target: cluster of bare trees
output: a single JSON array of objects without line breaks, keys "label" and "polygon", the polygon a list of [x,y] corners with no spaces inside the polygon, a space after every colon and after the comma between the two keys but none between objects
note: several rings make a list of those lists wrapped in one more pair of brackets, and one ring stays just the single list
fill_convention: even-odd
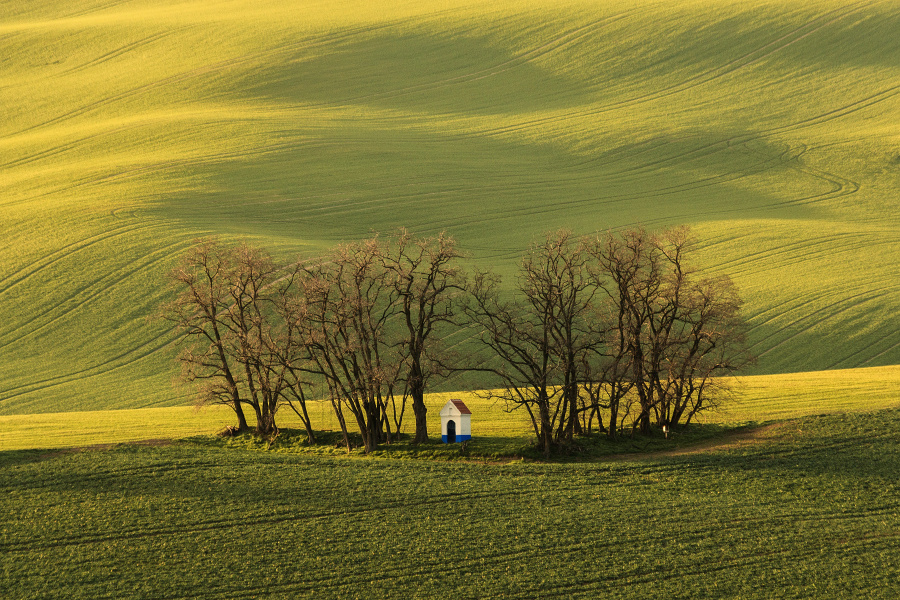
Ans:
[{"label": "cluster of bare trees", "polygon": [[289,406],[301,417],[310,443],[315,440],[306,402],[313,391],[329,398],[349,449],[349,429],[354,421],[368,453],[382,442],[390,442],[399,430],[409,398],[416,421],[415,442],[428,440],[424,391],[430,378],[446,371],[439,357],[449,354],[441,349],[442,329],[453,324],[464,278],[457,262],[460,256],[453,240],[445,235],[417,240],[403,230],[395,236],[339,245],[321,259],[279,265],[262,250],[245,245],[229,246],[206,240],[187,253],[171,275],[178,291],[176,298],[161,310],[164,317],[174,322],[188,343],[179,356],[185,380],[199,384],[201,403],[223,403],[235,409],[240,432],[249,429],[243,407],[250,406],[256,412],[257,432],[268,437],[276,432],[275,415],[280,406]]},{"label": "cluster of bare trees", "polygon": [[[393,236],[340,245],[320,259],[280,265],[260,249],[204,241],[191,250],[171,274],[179,293],[162,311],[189,341],[179,358],[186,380],[200,384],[200,401],[226,404],[235,410],[240,431],[248,429],[244,408],[254,410],[259,434],[276,433],[275,416],[280,406],[291,407],[303,421],[310,442],[315,441],[306,401],[313,396],[329,400],[349,449],[351,424],[355,424],[367,452],[396,437],[408,404],[415,416],[415,444],[428,440],[424,394],[431,378],[462,370],[487,374],[487,393],[529,413],[540,450],[547,451],[595,428],[614,438],[623,428],[648,433],[652,426],[686,426],[699,412],[714,407],[728,392],[727,377],[749,361],[737,292],[728,277],[705,277],[686,262],[692,240],[684,227],[656,234],[640,229],[579,239],[562,230],[533,245],[522,261],[514,291],[502,289],[498,275],[477,271],[469,275],[460,267],[461,255],[450,236],[416,239],[403,230]],[[468,331],[467,355],[459,357],[443,344],[450,333]]]},{"label": "cluster of bare trees", "polygon": [[567,231],[553,233],[532,247],[521,263],[514,298],[504,297],[495,274],[475,273],[465,314],[477,325],[481,341],[499,360],[487,369],[503,383],[491,394],[528,411],[541,449],[546,452],[595,426],[612,438],[627,425],[648,434],[652,425],[672,427],[688,424],[696,414],[716,406],[728,393],[728,376],[751,361],[745,341],[745,326],[740,315],[741,300],[728,276],[704,277],[685,262],[692,242],[686,227],[655,234],[640,229],[576,239]]}]

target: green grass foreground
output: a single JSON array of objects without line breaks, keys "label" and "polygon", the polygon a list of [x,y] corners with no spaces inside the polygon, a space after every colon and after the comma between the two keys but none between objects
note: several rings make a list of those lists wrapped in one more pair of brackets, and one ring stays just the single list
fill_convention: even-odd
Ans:
[{"label": "green grass foreground", "polygon": [[109,450],[76,452],[10,451],[0,453],[0,596],[5,599],[64,598],[430,598],[441,597],[578,598],[896,598],[900,589],[900,409],[815,417],[787,421],[727,447],[678,456],[572,464],[513,463],[497,465],[321,457],[212,447],[185,442],[164,446],[120,446]]}]

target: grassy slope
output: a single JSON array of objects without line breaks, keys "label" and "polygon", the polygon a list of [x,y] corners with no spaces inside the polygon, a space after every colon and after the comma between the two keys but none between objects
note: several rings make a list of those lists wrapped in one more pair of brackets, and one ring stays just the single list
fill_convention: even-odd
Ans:
[{"label": "grassy slope", "polygon": [[548,228],[567,225],[581,232],[636,224],[690,223],[703,241],[703,264],[735,276],[745,295],[762,373],[900,364],[897,191],[900,187],[900,39],[900,12],[893,2],[639,2],[303,2],[95,2],[4,3],[0,13],[0,228],[0,414],[155,406],[184,402],[184,392],[171,388],[172,334],[146,317],[164,294],[160,281],[168,265],[199,234],[249,237],[287,256],[403,224],[422,234],[448,229],[473,255],[474,261],[509,273],[527,242]]},{"label": "grassy slope", "polygon": [[413,461],[336,459],[186,445],[76,453],[0,452],[0,594],[4,598],[374,598],[498,597],[515,598],[897,598],[900,566],[900,456],[897,435],[900,412],[893,411],[808,418],[768,430],[766,437],[734,448],[695,455],[613,463],[479,465]]}]

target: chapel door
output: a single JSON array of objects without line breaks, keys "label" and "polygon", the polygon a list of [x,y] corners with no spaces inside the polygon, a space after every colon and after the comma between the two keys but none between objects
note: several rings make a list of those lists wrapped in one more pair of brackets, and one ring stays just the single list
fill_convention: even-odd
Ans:
[{"label": "chapel door", "polygon": [[450,420],[447,424],[447,443],[456,443],[456,424],[454,420]]}]

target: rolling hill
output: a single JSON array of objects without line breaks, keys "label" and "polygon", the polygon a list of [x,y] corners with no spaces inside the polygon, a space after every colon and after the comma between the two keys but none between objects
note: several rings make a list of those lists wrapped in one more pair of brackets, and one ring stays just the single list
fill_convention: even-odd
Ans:
[{"label": "rolling hill", "polygon": [[527,244],[550,228],[570,227],[580,234],[641,224],[653,227],[687,223],[701,240],[697,259],[710,271],[732,274],[743,292],[760,374],[900,365],[900,6],[895,2],[581,1],[341,1],[55,1],[0,4],[0,375],[0,414],[162,406],[187,402],[188,390],[173,387],[174,335],[165,324],[147,318],[167,293],[163,274],[198,235],[251,240],[286,258],[403,225],[419,235],[450,231],[477,264],[511,274]]}]

